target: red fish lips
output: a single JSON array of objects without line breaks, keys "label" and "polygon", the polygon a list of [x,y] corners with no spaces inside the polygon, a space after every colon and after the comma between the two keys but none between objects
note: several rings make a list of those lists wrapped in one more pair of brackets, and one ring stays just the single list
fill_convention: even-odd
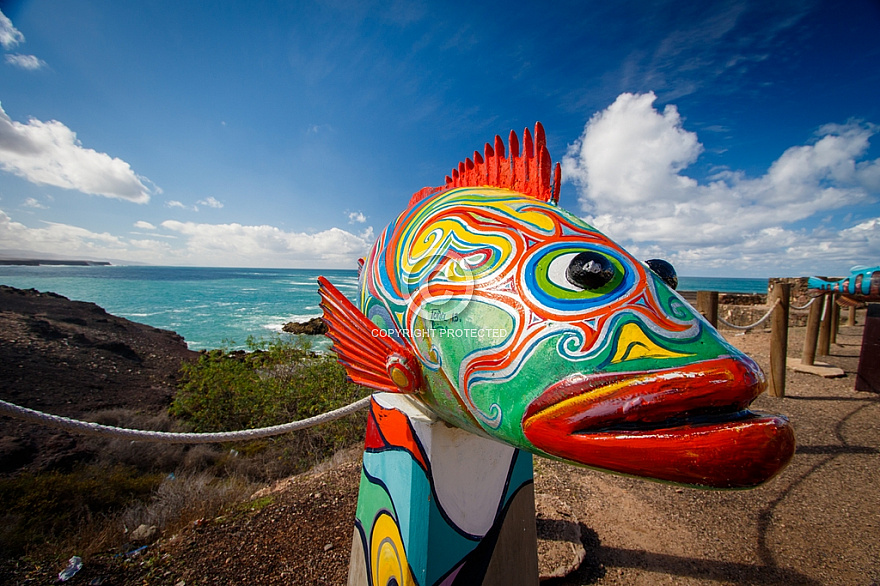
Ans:
[{"label": "red fish lips", "polygon": [[654,371],[571,376],[549,387],[530,404],[523,418],[523,429],[528,440],[546,453],[585,465],[631,475],[684,484],[718,488],[748,488],[765,482],[781,471],[794,455],[795,443],[793,431],[786,417],[748,411],[747,406],[764,390],[765,384],[760,368],[746,356],[728,356],[675,368]]}]

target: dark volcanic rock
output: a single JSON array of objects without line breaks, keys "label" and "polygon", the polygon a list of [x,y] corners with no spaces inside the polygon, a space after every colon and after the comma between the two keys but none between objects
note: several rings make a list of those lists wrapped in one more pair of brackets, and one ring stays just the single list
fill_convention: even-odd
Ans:
[{"label": "dark volcanic rock", "polygon": [[[154,414],[168,407],[175,390],[182,361],[195,359],[199,353],[187,349],[184,339],[176,333],[151,327],[111,315],[95,304],[70,300],[60,295],[0,286],[0,399],[26,407],[63,416],[88,419],[89,414],[106,409],[122,408]],[[0,416],[0,470],[7,471],[26,465],[35,469],[66,466],[88,456],[83,450],[81,438],[67,433]]]},{"label": "dark volcanic rock", "polygon": [[321,335],[326,334],[327,330],[326,326],[320,317],[315,317],[306,322],[290,322],[284,325],[282,329],[285,332],[294,334],[317,335]]}]

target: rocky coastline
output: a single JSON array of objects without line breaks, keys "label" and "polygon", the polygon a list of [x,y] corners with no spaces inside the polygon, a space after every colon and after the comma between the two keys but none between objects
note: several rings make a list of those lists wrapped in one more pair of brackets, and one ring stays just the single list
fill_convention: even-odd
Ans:
[{"label": "rocky coastline", "polygon": [[282,331],[286,333],[305,335],[323,335],[327,333],[327,328],[323,321],[320,317],[316,317],[304,322],[288,322],[282,327]]},{"label": "rocky coastline", "polygon": [[111,262],[103,261],[81,260],[66,260],[44,259],[0,259],[0,266],[110,266]]},{"label": "rocky coastline", "polygon": [[[199,354],[188,349],[183,338],[174,332],[158,329],[109,314],[96,304],[70,300],[54,293],[0,286],[0,399],[26,407],[66,417],[83,417],[103,411],[122,408],[152,414],[166,409],[174,394],[182,361],[195,359]],[[91,457],[80,436],[0,416],[0,472],[65,470]]]}]

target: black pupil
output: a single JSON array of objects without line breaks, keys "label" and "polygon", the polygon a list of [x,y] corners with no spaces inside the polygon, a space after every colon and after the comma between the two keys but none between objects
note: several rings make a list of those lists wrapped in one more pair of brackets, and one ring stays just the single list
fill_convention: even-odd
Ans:
[{"label": "black pupil", "polygon": [[593,290],[602,288],[613,280],[615,274],[613,265],[607,257],[595,252],[581,252],[572,259],[566,271],[566,278],[570,283],[583,289]]},{"label": "black pupil", "polygon": [[678,284],[677,274],[673,266],[668,262],[662,259],[653,259],[645,261],[646,263],[652,271],[660,277],[667,285],[673,289],[676,289]]}]

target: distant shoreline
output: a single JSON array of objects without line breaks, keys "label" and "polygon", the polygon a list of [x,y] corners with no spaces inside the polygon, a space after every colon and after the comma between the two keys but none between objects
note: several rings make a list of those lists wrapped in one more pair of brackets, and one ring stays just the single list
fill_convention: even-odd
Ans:
[{"label": "distant shoreline", "polygon": [[[51,291],[69,298],[96,303],[111,313],[158,328],[172,330],[183,336],[192,350],[226,347],[243,350],[249,335],[258,338],[275,335],[287,322],[305,322],[321,315],[316,277],[322,273],[344,293],[356,296],[359,289],[357,271],[352,269],[290,269],[134,266],[103,258],[113,266],[0,266],[0,284],[27,290]],[[710,291],[767,295],[768,279],[738,279],[679,277],[679,290]],[[5,259],[42,259],[50,255],[6,253]],[[313,341],[317,345],[329,344],[329,340],[318,337]]]},{"label": "distant shoreline", "polygon": [[62,260],[40,259],[0,259],[0,265],[7,266],[13,265],[16,266],[39,266],[43,265],[66,266],[110,266],[111,262],[103,261],[77,260]]}]

